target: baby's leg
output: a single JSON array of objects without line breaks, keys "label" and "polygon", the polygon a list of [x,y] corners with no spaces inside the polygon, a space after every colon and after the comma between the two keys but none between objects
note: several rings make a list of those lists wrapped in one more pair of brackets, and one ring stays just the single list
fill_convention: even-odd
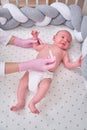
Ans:
[{"label": "baby's leg", "polygon": [[26,91],[28,86],[28,72],[26,72],[22,78],[20,80],[17,92],[17,104],[16,105],[11,107],[10,110],[12,111],[16,111],[21,109],[24,108],[25,102]]},{"label": "baby's leg", "polygon": [[39,110],[37,109],[35,105],[42,99],[43,99],[47,92],[50,86],[51,80],[50,78],[46,78],[44,79],[43,79],[40,83],[38,87],[38,89],[35,95],[32,99],[29,104],[29,107],[32,113],[34,113],[39,114]]}]

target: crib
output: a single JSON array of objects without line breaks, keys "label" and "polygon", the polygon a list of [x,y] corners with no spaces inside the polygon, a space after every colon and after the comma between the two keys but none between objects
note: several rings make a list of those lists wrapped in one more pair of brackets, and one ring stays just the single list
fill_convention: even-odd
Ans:
[{"label": "crib", "polygon": [[[24,109],[19,111],[15,112],[10,111],[10,107],[17,102],[16,93],[19,81],[19,79],[23,76],[24,72],[9,74],[4,77],[0,77],[0,99],[1,97],[0,106],[0,130],[29,130],[40,130],[38,129],[45,130],[43,129],[50,130],[87,130],[87,92],[85,86],[85,81],[80,69],[80,68],[75,69],[73,70],[69,70],[65,68],[63,64],[60,64],[59,68],[57,70],[54,75],[54,79],[53,80],[50,88],[48,92],[42,101],[38,104],[37,105],[38,109],[41,111],[39,115],[33,114],[29,111],[28,104],[32,96],[33,95],[28,92],[26,98],[26,104]],[[36,30],[40,31],[40,38],[45,42],[51,44],[52,42],[52,36],[58,31],[62,29],[65,29],[71,32],[73,40],[70,47],[68,51],[70,56],[70,60],[75,61],[81,54],[81,43],[78,42],[75,37],[72,29],[64,25],[55,26],[53,25],[49,25],[43,27],[37,26],[33,26],[29,28],[25,28],[21,26],[19,26],[15,28],[10,30],[5,31],[10,32],[14,35],[22,38],[26,38],[31,37],[31,32],[32,30]],[[37,53],[35,50],[31,49],[27,49],[14,46],[4,46],[0,45],[0,61],[24,61],[28,60],[33,59],[35,58]],[[42,4],[47,5],[49,5],[55,2],[62,2],[66,4],[67,5],[76,4],[80,6],[84,15],[87,15],[87,0],[35,0],[1,0],[0,3],[1,8],[7,3],[11,3],[16,5],[17,7],[21,8],[27,6],[31,6],[29,7],[34,8],[37,6]]]},{"label": "crib", "polygon": [[31,0],[33,1],[29,0],[1,0],[0,3],[2,5],[9,2],[15,4],[20,7],[27,6],[35,7],[40,4],[44,4],[49,5],[54,2],[62,2],[68,5],[73,4],[78,4],[82,9],[84,14],[87,14],[86,8],[87,2],[86,0],[71,0],[73,1],[69,0]]}]

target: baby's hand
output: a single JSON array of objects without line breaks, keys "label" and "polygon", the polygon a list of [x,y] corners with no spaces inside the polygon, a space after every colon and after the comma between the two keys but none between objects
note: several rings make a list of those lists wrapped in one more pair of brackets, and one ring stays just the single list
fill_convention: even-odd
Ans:
[{"label": "baby's hand", "polygon": [[32,33],[33,38],[38,39],[39,32],[36,30],[32,30],[31,35]]}]

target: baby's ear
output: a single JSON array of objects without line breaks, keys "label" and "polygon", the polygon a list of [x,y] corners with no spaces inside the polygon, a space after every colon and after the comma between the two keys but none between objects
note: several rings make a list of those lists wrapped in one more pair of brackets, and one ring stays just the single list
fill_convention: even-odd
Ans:
[{"label": "baby's ear", "polygon": [[53,40],[55,40],[55,34],[53,37]]}]

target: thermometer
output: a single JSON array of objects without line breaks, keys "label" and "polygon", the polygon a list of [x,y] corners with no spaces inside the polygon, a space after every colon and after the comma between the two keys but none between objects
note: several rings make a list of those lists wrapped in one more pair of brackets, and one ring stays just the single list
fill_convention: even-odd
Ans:
[{"label": "thermometer", "polygon": [[50,57],[53,58],[54,58],[53,54],[51,50],[49,50]]}]

